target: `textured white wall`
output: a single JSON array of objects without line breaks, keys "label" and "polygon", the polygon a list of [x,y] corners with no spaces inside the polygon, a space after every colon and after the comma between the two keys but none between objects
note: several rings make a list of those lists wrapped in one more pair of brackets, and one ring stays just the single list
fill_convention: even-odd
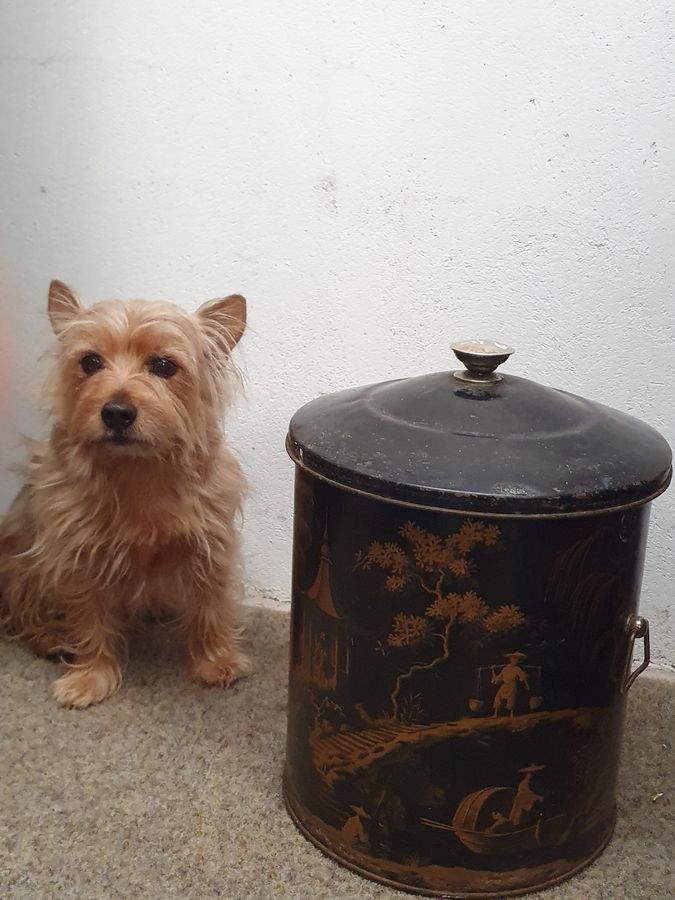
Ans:
[{"label": "textured white wall", "polygon": [[[189,307],[224,291],[241,290],[250,298],[251,333],[245,343],[250,400],[230,426],[255,486],[245,525],[252,582],[284,597],[289,589],[292,468],[282,447],[291,412],[322,391],[450,366],[449,340],[458,336],[495,336],[518,347],[508,370],[579,392],[645,418],[675,443],[675,340],[673,14],[667,0],[452,2],[261,0],[34,1],[4,0],[0,33],[0,273],[4,313],[12,315],[11,339],[1,342],[11,381],[12,407],[4,413],[2,464],[14,458],[17,431],[34,428],[27,385],[47,336],[44,308],[46,285],[53,275],[70,281],[88,298],[137,295],[167,297]],[[655,504],[642,608],[652,619],[656,661],[675,665],[675,634],[670,614],[675,586],[675,489]],[[2,505],[7,504],[15,483],[2,474]]]}]

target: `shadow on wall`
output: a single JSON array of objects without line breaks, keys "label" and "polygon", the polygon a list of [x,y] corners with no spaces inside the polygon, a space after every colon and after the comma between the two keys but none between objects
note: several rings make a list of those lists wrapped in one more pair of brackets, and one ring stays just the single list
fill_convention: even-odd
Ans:
[{"label": "shadow on wall", "polygon": [[[21,8],[11,17],[4,15],[0,37],[0,55],[3,59],[3,91],[0,109],[3,124],[0,146],[4,228],[0,232],[0,516],[5,512],[20,482],[13,470],[25,457],[23,439],[40,435],[42,417],[39,410],[45,368],[39,363],[51,336],[46,314],[48,284],[55,272],[76,276],[72,262],[82,260],[95,249],[96,233],[87,223],[87,172],[96,161],[91,151],[97,140],[96,117],[89,114],[96,109],[98,88],[93,79],[83,77],[80,65],[72,66],[92,51],[92,40],[98,43],[104,39],[81,28],[81,14],[72,6],[39,4],[39,15],[34,6]],[[65,191],[73,196],[63,203]]]}]

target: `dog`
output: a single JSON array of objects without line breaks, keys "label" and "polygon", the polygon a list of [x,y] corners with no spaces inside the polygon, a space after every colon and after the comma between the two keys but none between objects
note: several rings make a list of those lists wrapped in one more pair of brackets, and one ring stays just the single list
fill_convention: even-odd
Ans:
[{"label": "dog", "polygon": [[169,302],[106,300],[85,309],[69,286],[54,280],[49,289],[48,314],[56,339],[46,404],[51,429],[48,439],[35,445],[26,466],[23,486],[0,527],[0,615],[5,633],[23,639],[38,655],[61,655],[67,668],[53,684],[54,697],[64,707],[83,708],[107,699],[123,681],[120,660],[129,627],[140,618],[172,615],[185,632],[191,677],[207,685],[227,686],[251,670],[235,615],[242,588],[238,522],[245,490],[243,471],[226,443],[221,421],[239,379],[231,354],[246,328],[246,300],[238,294],[208,302],[191,316]]}]

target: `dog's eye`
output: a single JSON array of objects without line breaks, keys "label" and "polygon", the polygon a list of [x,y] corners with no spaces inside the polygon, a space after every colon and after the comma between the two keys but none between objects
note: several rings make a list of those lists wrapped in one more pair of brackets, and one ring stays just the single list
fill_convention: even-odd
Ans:
[{"label": "dog's eye", "polygon": [[178,367],[174,362],[167,358],[161,357],[151,357],[148,363],[149,371],[153,374],[161,378],[167,379],[173,376],[178,371]]},{"label": "dog's eye", "polygon": [[80,365],[83,371],[87,375],[92,375],[103,368],[104,364],[101,358],[96,354],[86,354],[80,361]]}]

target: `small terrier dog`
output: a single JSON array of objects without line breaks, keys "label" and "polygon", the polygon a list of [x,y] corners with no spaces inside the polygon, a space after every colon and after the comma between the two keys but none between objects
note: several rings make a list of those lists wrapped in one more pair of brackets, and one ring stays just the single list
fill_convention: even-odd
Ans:
[{"label": "small terrier dog", "polygon": [[220,422],[238,375],[230,355],[246,327],[246,300],[238,295],[210,301],[191,316],[168,302],[108,300],[84,309],[70,288],[56,280],[50,284],[48,310],[56,341],[55,366],[47,398],[51,430],[49,439],[35,447],[26,470],[24,485],[0,527],[0,617],[8,633],[23,638],[37,654],[69,654],[65,672],[53,683],[54,696],[62,706],[82,708],[104,700],[121,686],[120,654],[126,629],[137,617],[161,617],[170,610],[186,633],[192,677],[205,684],[226,686],[251,669],[240,645],[241,634],[233,616],[241,591],[238,520],[245,484],[240,466],[226,445]]}]

